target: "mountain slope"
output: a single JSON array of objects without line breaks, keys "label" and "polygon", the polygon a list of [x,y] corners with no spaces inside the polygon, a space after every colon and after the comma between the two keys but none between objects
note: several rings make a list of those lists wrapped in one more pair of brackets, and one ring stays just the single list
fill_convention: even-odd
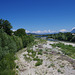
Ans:
[{"label": "mountain slope", "polygon": [[75,33],[75,29],[74,28],[71,32],[71,33]]}]

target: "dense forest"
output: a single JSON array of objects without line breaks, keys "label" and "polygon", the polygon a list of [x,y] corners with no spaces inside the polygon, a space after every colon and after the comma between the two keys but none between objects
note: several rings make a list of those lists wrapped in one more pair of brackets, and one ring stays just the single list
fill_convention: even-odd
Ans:
[{"label": "dense forest", "polygon": [[22,28],[17,30],[13,32],[11,29],[12,29],[11,23],[7,20],[0,19],[0,75],[15,75],[15,67],[16,63],[15,65],[14,60],[16,59],[14,55],[15,55],[16,52],[23,48],[27,47],[28,44],[34,41],[34,37],[31,35],[27,35],[25,31],[26,30]]},{"label": "dense forest", "polygon": [[[48,36],[48,38],[53,38],[53,39],[61,40],[61,41],[69,41],[69,42],[75,42],[75,35],[72,35],[72,33],[68,32],[67,33],[61,33],[61,32],[58,33],[57,34],[49,34],[49,35],[45,35],[45,36]],[[44,35],[43,36],[44,36]]]}]

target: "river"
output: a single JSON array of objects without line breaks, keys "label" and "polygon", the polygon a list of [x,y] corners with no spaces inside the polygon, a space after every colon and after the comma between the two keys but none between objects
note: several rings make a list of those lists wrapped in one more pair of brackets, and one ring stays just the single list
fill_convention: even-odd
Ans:
[{"label": "river", "polygon": [[36,38],[47,39],[45,40],[52,41],[59,41],[56,39],[50,38],[46,38],[49,36],[36,36]]}]

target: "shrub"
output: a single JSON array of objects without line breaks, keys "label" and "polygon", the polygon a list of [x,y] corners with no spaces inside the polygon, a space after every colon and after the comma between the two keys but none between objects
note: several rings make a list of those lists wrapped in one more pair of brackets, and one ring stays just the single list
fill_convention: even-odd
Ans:
[{"label": "shrub", "polygon": [[3,30],[0,30],[0,57],[1,55],[0,59],[4,56],[9,53],[15,53],[17,50],[16,44],[14,40],[13,42],[13,38],[12,40],[11,36],[7,35]]},{"label": "shrub", "polygon": [[12,70],[15,68],[14,57],[15,59],[14,54],[6,54],[2,60],[0,62],[0,75],[15,75],[15,71]]},{"label": "shrub", "polygon": [[22,38],[21,40],[21,38],[17,36],[14,36],[12,37],[15,42],[16,42],[17,50],[19,50],[23,48]]},{"label": "shrub", "polygon": [[59,70],[58,68],[58,72],[61,72],[60,68]]},{"label": "shrub", "polygon": [[43,60],[41,59],[40,59],[36,62],[35,66],[39,66],[42,65]]},{"label": "shrub", "polygon": [[75,59],[75,47],[74,47],[71,45],[65,45],[62,43],[58,43],[56,44],[51,45],[55,47],[56,47],[56,46],[61,48],[63,53],[66,55],[67,55]]}]

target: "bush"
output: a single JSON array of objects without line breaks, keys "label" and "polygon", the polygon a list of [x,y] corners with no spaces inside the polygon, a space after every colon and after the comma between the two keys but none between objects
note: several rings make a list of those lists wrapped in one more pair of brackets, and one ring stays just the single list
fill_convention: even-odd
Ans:
[{"label": "bush", "polygon": [[0,59],[4,56],[9,53],[15,53],[17,50],[16,44],[11,37],[12,36],[7,35],[3,30],[0,30],[0,57],[1,55]]},{"label": "bush", "polygon": [[17,50],[19,50],[23,48],[22,38],[21,40],[21,38],[17,36],[14,36],[12,37],[15,42],[16,42]]},{"label": "bush", "polygon": [[15,71],[13,70],[15,67],[14,58],[15,60],[14,54],[6,54],[2,60],[0,62],[0,75],[15,75]]},{"label": "bush", "polygon": [[34,39],[32,35],[25,35],[27,36],[23,36],[21,37],[23,42],[23,47],[25,47],[30,43],[34,41]]},{"label": "bush", "polygon": [[39,66],[42,65],[43,60],[41,59],[37,61],[35,65],[35,66]]},{"label": "bush", "polygon": [[75,42],[75,36],[73,36],[71,40],[73,42]]}]

